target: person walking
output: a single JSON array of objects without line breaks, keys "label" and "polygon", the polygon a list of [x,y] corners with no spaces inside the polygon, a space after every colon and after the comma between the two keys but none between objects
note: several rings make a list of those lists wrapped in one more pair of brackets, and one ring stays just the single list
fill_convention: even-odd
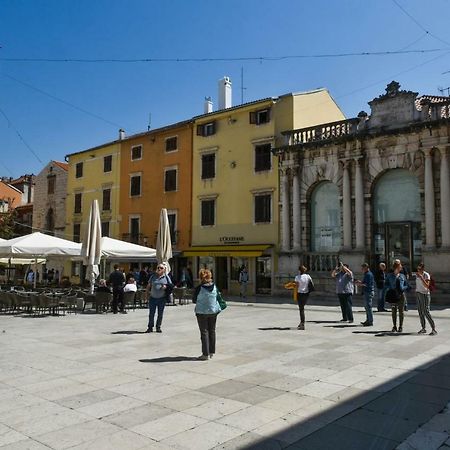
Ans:
[{"label": "person walking", "polygon": [[166,267],[163,263],[157,264],[156,273],[150,277],[146,290],[146,295],[148,299],[149,309],[149,314],[148,327],[145,333],[149,333],[153,332],[154,324],[154,318],[157,309],[156,332],[161,333],[162,331],[161,326],[163,318],[164,309],[166,304],[167,294],[171,289],[173,285],[171,280],[166,273]]},{"label": "person walking", "polygon": [[354,281],[353,274],[348,265],[340,262],[338,266],[332,271],[331,275],[336,281],[336,291],[339,300],[342,313],[342,317],[341,322],[346,322],[353,323],[352,298],[354,290]]},{"label": "person walking", "polygon": [[299,268],[299,274],[295,276],[295,280],[298,295],[297,296],[297,301],[299,309],[300,317],[300,322],[297,328],[300,330],[305,330],[305,314],[304,309],[307,303],[308,298],[310,292],[314,289],[314,285],[311,276],[307,272],[307,268],[302,264]]},{"label": "person walking", "polygon": [[366,319],[365,321],[360,323],[364,326],[373,326],[373,318],[372,305],[374,294],[374,277],[369,267],[368,263],[363,263],[361,267],[364,274],[363,280],[356,283],[363,288],[362,289],[365,303]]},{"label": "person walking", "polygon": [[378,267],[374,274],[375,282],[377,289],[377,308],[378,312],[388,312],[385,306],[385,289],[386,267],[386,263],[381,262]]},{"label": "person walking", "polygon": [[429,273],[424,270],[425,268],[424,263],[420,263],[417,268],[416,277],[416,291],[418,312],[421,325],[421,329],[417,334],[426,334],[426,322],[427,320],[432,329],[429,335],[436,335],[437,333],[435,325],[430,313],[430,303],[431,299],[430,286],[431,277]]},{"label": "person walking", "polygon": [[118,307],[121,313],[126,314],[124,307],[123,296],[123,289],[125,282],[125,276],[123,272],[120,268],[118,264],[115,264],[113,272],[109,275],[109,283],[112,287],[113,293],[112,307],[114,315],[118,313]]},{"label": "person walking", "polygon": [[210,269],[201,269],[199,272],[200,285],[195,290],[193,296],[193,303],[196,303],[195,312],[200,333],[202,348],[202,355],[197,359],[202,360],[208,360],[208,358],[212,358],[216,350],[216,327],[217,315],[222,311],[217,300],[218,289],[213,281]]},{"label": "person walking", "polygon": [[240,296],[245,299],[247,295],[247,288],[249,280],[249,276],[247,268],[244,264],[240,271],[239,276],[240,292]]},{"label": "person walking", "polygon": [[[408,284],[405,276],[402,272],[402,265],[399,259],[396,259],[393,264],[392,271],[387,274],[386,279],[386,301],[390,302],[392,307],[391,310],[393,326],[392,332],[402,332],[403,330],[405,296],[405,292],[408,288]],[[397,329],[397,314],[399,318],[399,326]]]}]

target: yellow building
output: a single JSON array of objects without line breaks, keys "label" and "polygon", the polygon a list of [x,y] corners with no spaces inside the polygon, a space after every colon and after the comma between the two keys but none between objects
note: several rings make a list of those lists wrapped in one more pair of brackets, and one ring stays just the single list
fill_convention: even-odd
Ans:
[{"label": "yellow building", "polygon": [[234,293],[239,292],[238,277],[240,268],[244,263],[249,269],[248,294],[271,293],[276,269],[279,235],[279,187],[277,159],[270,150],[283,142],[283,131],[346,118],[326,90],[320,89],[314,91],[264,99],[211,112],[194,118],[193,161],[192,247],[183,255],[193,257],[193,270],[207,266],[214,271],[215,280],[221,289]]},{"label": "yellow building", "polygon": [[[77,242],[81,242],[87,221],[92,201],[98,199],[102,225],[102,235],[119,239],[119,198],[120,176],[120,157],[121,139],[96,147],[67,155],[65,160],[69,163],[67,189],[66,212],[66,236]],[[71,273],[72,282],[80,282],[80,264],[72,264]],[[67,275],[67,267],[64,271]]]}]

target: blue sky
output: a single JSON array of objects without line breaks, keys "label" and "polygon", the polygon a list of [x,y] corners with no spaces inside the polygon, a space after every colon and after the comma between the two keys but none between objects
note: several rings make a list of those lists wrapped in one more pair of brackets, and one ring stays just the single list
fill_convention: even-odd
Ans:
[{"label": "blue sky", "polygon": [[[2,137],[0,148],[0,175],[15,177],[25,173],[38,173],[51,159],[62,160],[66,154],[89,148],[115,139],[121,126],[129,134],[146,130],[150,113],[152,129],[203,113],[203,98],[210,95],[217,105],[217,80],[225,75],[230,76],[233,83],[233,105],[241,102],[241,67],[244,71],[244,102],[326,86],[347,117],[354,117],[363,109],[369,111],[367,102],[384,92],[385,85],[395,78],[403,88],[425,94],[439,95],[438,87],[450,87],[450,54],[450,0],[381,0],[373,1],[351,0],[328,1],[276,0],[159,0],[0,0],[0,130]],[[13,59],[207,59],[269,56],[273,57],[427,49],[443,49],[436,52],[393,55],[241,61],[103,63],[10,61]]]}]

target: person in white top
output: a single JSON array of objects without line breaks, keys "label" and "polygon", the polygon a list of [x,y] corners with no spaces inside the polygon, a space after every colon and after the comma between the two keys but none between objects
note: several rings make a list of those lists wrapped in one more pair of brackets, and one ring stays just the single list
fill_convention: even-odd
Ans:
[{"label": "person in white top", "polygon": [[308,269],[304,266],[302,264],[299,268],[299,274],[295,278],[295,282],[297,286],[298,298],[298,305],[300,313],[300,323],[297,328],[300,330],[305,330],[305,314],[304,309],[308,299],[309,294],[314,288],[312,280],[309,274],[306,273]]},{"label": "person in white top", "polygon": [[430,274],[424,270],[425,268],[424,264],[420,263],[417,268],[416,279],[416,288],[417,304],[420,321],[421,325],[421,329],[418,334],[426,334],[426,319],[430,325],[432,329],[430,335],[436,335],[437,333],[434,322],[430,314],[430,303],[431,297],[429,288],[431,279]]},{"label": "person in white top", "polygon": [[137,290],[137,286],[134,278],[132,277],[131,276],[128,280],[127,284],[124,286],[123,291],[124,292],[136,292]]}]

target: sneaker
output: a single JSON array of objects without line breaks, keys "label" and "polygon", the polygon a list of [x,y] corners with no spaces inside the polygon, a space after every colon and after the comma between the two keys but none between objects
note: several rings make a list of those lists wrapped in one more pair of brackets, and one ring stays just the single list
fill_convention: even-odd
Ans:
[{"label": "sneaker", "polygon": [[209,356],[210,359],[212,359],[214,355],[214,353],[211,353]]},{"label": "sneaker", "polygon": [[152,333],[153,332],[153,328],[149,327],[145,332],[146,333]]},{"label": "sneaker", "polygon": [[392,329],[392,332],[397,332],[397,328],[395,325]]},{"label": "sneaker", "polygon": [[399,327],[398,330],[399,333],[402,333],[403,329],[402,331],[402,327]]},{"label": "sneaker", "polygon": [[299,330],[305,330],[305,327],[303,323],[300,323],[297,328]]},{"label": "sneaker", "polygon": [[342,319],[338,322],[347,322],[347,319]]},{"label": "sneaker", "polygon": [[369,326],[373,326],[373,324],[369,322],[365,321],[367,322],[362,322],[361,324],[365,327]]},{"label": "sneaker", "polygon": [[432,330],[429,334],[430,336],[437,335],[437,331],[436,330]]},{"label": "sneaker", "polygon": [[352,323],[355,321],[353,320],[348,320],[348,323]]},{"label": "sneaker", "polygon": [[418,330],[418,334],[426,334],[426,329],[422,328],[424,329],[421,329],[419,332]]},{"label": "sneaker", "polygon": [[208,360],[208,355],[202,355],[197,358],[197,359],[203,361]]},{"label": "sneaker", "polygon": [[162,333],[162,332],[161,328],[157,327],[156,330],[157,333]]}]

